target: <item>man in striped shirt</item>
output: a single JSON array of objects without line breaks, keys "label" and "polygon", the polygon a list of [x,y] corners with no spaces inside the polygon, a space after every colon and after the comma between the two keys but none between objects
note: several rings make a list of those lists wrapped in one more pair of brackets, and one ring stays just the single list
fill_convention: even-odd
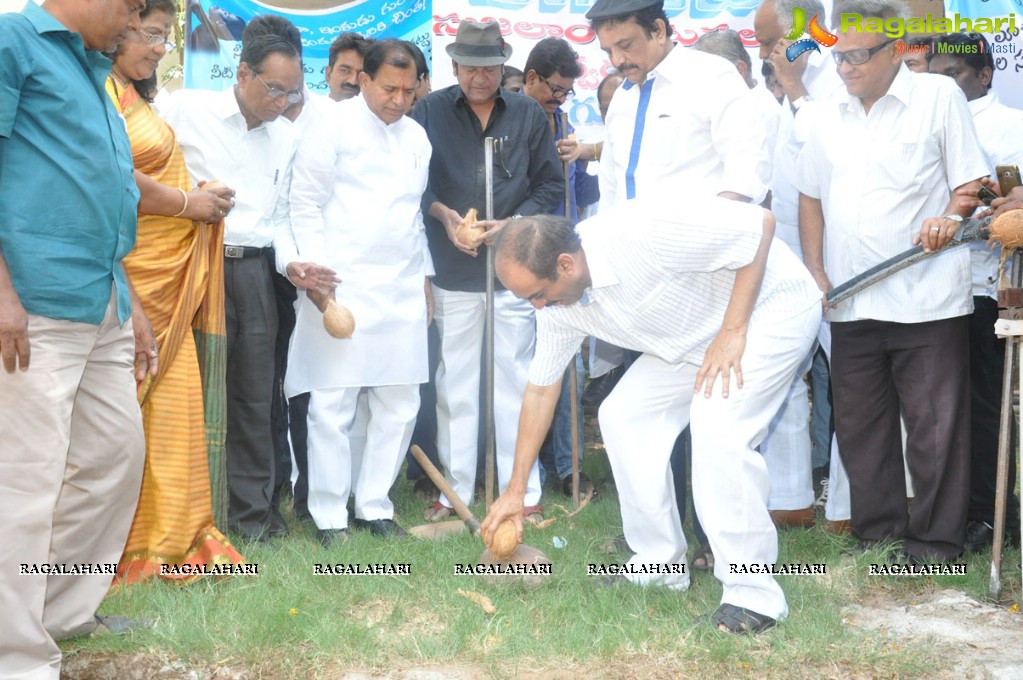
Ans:
[{"label": "man in striped shirt", "polygon": [[[497,242],[496,271],[505,287],[537,308],[537,343],[521,414],[512,480],[483,523],[486,541],[505,518],[517,523],[521,537],[521,512],[528,474],[552,417],[564,369],[582,338],[591,335],[642,353],[600,408],[600,425],[620,495],[623,528],[629,545],[636,551],[629,565],[686,564],[686,542],[678,519],[669,461],[676,435],[692,421],[694,500],[719,566],[715,573],[725,586],[721,606],[712,618],[714,625],[732,632],[760,632],[788,614],[784,594],[770,574],[751,574],[727,565],[774,563],[777,557],[777,534],[767,509],[768,477],[764,459],[755,451],[815,336],[820,318],[820,299],[811,277],[787,248],[770,249],[775,219],[762,208],[716,197],[687,200],[684,214],[661,200],[628,202],[580,224],[577,232],[561,218],[537,217],[512,220]],[[609,583],[658,584],[681,590],[689,587],[688,573],[619,575]]]}]

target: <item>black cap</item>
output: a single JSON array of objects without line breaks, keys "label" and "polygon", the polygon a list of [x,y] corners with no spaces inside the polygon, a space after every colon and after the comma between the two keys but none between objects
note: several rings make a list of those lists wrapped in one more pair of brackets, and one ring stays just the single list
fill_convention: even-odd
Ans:
[{"label": "black cap", "polygon": [[585,17],[590,20],[607,19],[626,15],[650,8],[663,6],[663,0],[597,0],[590,9],[586,12]]}]

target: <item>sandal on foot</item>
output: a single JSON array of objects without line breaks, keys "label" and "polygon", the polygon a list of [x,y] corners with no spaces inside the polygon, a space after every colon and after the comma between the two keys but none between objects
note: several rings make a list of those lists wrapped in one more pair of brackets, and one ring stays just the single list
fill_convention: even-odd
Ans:
[{"label": "sandal on foot", "polygon": [[735,634],[741,633],[758,634],[776,625],[776,620],[763,614],[730,604],[722,604],[712,617],[711,622],[718,630]]},{"label": "sandal on foot", "polygon": [[544,521],[543,510],[542,505],[534,505],[532,506],[527,506],[523,508],[523,520],[528,523],[534,526]]},{"label": "sandal on foot", "polygon": [[445,519],[453,514],[453,509],[447,507],[438,501],[428,507],[424,513],[424,519],[430,522],[438,522]]},{"label": "sandal on foot", "polygon": [[712,551],[709,545],[705,544],[701,544],[695,553],[689,565],[694,569],[704,571],[714,571],[715,559]]}]

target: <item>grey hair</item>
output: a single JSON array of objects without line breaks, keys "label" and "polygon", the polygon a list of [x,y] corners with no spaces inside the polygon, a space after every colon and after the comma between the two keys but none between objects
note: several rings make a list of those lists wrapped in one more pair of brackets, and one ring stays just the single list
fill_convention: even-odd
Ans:
[{"label": "grey hair", "polygon": [[723,29],[703,34],[693,45],[694,49],[721,57],[733,64],[739,61],[746,63],[747,67],[752,68],[751,59],[741,40],[739,35],[734,29]]},{"label": "grey hair", "polygon": [[864,18],[894,19],[892,18],[906,19],[910,18],[910,11],[907,3],[902,0],[836,0],[833,9],[832,27],[837,28],[841,26],[841,17],[846,14],[857,14]]}]

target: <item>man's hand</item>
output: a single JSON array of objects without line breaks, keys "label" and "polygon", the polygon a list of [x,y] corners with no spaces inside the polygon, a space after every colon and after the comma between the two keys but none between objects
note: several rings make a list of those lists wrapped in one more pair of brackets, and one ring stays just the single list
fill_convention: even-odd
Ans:
[{"label": "man's hand", "polygon": [[1023,187],[1014,187],[1007,197],[1003,197],[993,200],[991,206],[996,217],[1008,211],[1023,209]]},{"label": "man's hand", "polygon": [[430,207],[428,213],[442,224],[449,239],[454,246],[460,251],[473,257],[478,255],[477,249],[459,240],[457,234],[458,227],[464,222],[464,217],[459,214],[438,201],[434,201]]},{"label": "man's hand", "polygon": [[341,281],[337,276],[335,271],[325,266],[309,262],[290,262],[287,266],[286,270],[288,278],[296,287],[307,290],[313,290],[323,295],[332,293]]},{"label": "man's hand", "polygon": [[933,217],[925,219],[919,233],[914,237],[912,245],[923,244],[925,252],[934,252],[950,242],[961,225],[961,222],[943,217]]},{"label": "man's hand", "polygon": [[233,189],[223,185],[206,188],[206,182],[200,182],[199,187],[187,193],[188,203],[188,209],[185,214],[191,220],[214,223],[225,217],[235,205],[234,197],[235,193]]},{"label": "man's hand", "polygon": [[11,289],[8,294],[0,295],[0,354],[6,372],[13,373],[18,366],[21,371],[28,371],[30,356],[30,345],[28,335],[28,316],[15,292]]},{"label": "man's hand", "polygon": [[722,397],[726,399],[729,395],[730,381],[730,374],[734,372],[736,385],[740,390],[743,386],[741,360],[746,344],[746,330],[727,330],[722,328],[711,343],[706,352],[704,362],[697,374],[693,393],[698,393],[706,382],[704,397],[711,398],[714,384],[719,374],[722,380]]},{"label": "man's hand", "polygon": [[324,293],[316,289],[309,289],[305,292],[309,298],[321,313],[325,312],[327,305],[329,301],[335,300],[335,293],[333,289],[328,293]]},{"label": "man's hand", "polygon": [[510,222],[512,218],[506,218],[502,220],[481,220],[476,223],[486,230],[482,235],[484,241],[488,246],[493,244],[493,240],[506,225]]},{"label": "man's hand", "polygon": [[802,54],[793,62],[789,62],[785,52],[788,47],[793,42],[783,39],[779,39],[768,58],[779,82],[791,102],[807,94],[802,81],[809,59],[809,52]]},{"label": "man's hand", "polygon": [[147,375],[156,376],[158,367],[158,348],[152,327],[140,304],[132,304],[132,321],[135,340],[135,377],[137,386],[141,387],[145,380]]},{"label": "man's hand", "polygon": [[828,310],[827,293],[832,290],[833,286],[829,279],[828,275],[822,270],[815,271],[813,270],[809,270],[819,288],[823,294],[823,311],[826,312]]},{"label": "man's hand", "polygon": [[435,301],[430,280],[430,277],[424,277],[424,291],[427,309],[427,327],[431,324],[433,319],[435,308]]},{"label": "man's hand", "polygon": [[492,504],[488,513],[481,525],[481,535],[485,544],[490,548],[497,528],[506,520],[511,520],[516,528],[517,541],[521,543],[523,539],[523,503],[524,493],[517,493],[509,488]]},{"label": "man's hand", "polygon": [[581,151],[581,146],[576,138],[574,134],[567,137],[556,142],[556,147],[560,160],[564,163],[573,163],[579,158]]}]

